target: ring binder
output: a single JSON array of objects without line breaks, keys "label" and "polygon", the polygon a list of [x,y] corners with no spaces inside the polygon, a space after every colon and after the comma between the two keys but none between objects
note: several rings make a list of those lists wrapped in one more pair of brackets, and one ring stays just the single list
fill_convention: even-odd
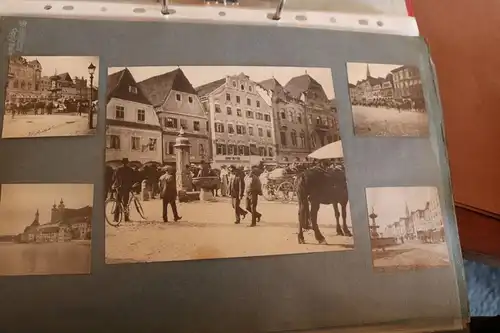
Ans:
[{"label": "ring binder", "polygon": [[283,11],[284,6],[286,2],[286,0],[281,0],[276,8],[276,10],[274,16],[271,18],[274,20],[280,20],[282,11]]},{"label": "ring binder", "polygon": [[168,15],[170,14],[168,8],[168,0],[161,0],[161,14],[164,15]]}]

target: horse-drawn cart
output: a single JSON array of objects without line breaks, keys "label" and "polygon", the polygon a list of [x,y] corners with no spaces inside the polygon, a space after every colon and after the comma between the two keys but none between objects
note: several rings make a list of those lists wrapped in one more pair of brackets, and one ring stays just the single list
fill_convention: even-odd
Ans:
[{"label": "horse-drawn cart", "polygon": [[270,172],[266,172],[262,173],[260,177],[263,191],[263,195],[267,201],[272,201],[277,200],[287,202],[296,200],[296,191],[295,184],[296,174],[287,172],[285,168],[278,168]]}]

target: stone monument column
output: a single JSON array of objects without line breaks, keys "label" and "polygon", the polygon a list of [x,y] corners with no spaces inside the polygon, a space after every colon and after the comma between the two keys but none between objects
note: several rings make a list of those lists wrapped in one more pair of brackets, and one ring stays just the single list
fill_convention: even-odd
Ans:
[{"label": "stone monument column", "polygon": [[191,176],[186,166],[190,164],[190,149],[191,145],[188,138],[184,137],[184,131],[181,127],[178,137],[177,135],[175,146],[174,144],[176,159],[176,184],[178,195],[178,199],[182,202],[187,200],[187,192],[192,190]]}]

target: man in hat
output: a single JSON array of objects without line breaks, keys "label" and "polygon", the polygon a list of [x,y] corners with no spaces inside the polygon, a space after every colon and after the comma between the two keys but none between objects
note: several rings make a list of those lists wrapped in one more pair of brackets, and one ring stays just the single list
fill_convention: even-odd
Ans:
[{"label": "man in hat", "polygon": [[237,169],[235,165],[230,165],[228,169],[229,171],[228,189],[228,193],[231,199],[232,206],[235,212],[235,224],[240,224],[240,217],[245,218],[247,212],[240,207],[241,200],[244,195],[244,182],[243,175]]},{"label": "man in hat", "polygon": [[252,214],[252,218],[251,227],[255,227],[257,222],[260,221],[262,215],[257,211],[258,196],[262,194],[262,188],[261,183],[259,178],[256,174],[256,170],[254,170],[248,166],[244,168],[245,176],[244,181],[246,201],[246,210]]},{"label": "man in hat", "polygon": [[[134,170],[129,166],[129,162],[128,158],[122,158],[122,165],[116,170],[114,186],[113,187],[117,189],[117,200],[122,203],[123,207],[127,207],[128,205],[130,193],[134,184],[136,178]],[[117,223],[121,212],[119,207],[119,205],[115,211],[114,217],[114,221]],[[129,217],[129,213],[128,208],[125,212],[125,221],[130,221]]]},{"label": "man in hat", "polygon": [[160,191],[160,195],[162,199],[163,207],[162,214],[164,222],[168,222],[168,216],[167,211],[169,203],[173,213],[175,223],[182,218],[178,214],[176,203],[177,193],[176,186],[175,171],[172,166],[167,166],[165,174],[160,177],[159,181]]}]

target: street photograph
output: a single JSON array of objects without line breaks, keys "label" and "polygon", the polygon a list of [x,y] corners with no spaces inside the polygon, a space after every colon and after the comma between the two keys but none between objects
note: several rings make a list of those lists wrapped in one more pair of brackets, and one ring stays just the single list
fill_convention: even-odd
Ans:
[{"label": "street photograph", "polygon": [[94,135],[97,123],[99,57],[38,56],[9,56],[9,64],[8,79],[5,89],[2,138],[52,137]]},{"label": "street photograph", "polygon": [[82,274],[90,274],[91,254],[91,243],[93,192],[93,184],[1,184],[0,196],[0,276],[43,275]]},{"label": "street photograph", "polygon": [[420,72],[417,66],[361,63],[347,63],[348,84],[354,124],[354,133],[358,136],[407,137],[425,137],[429,135],[428,118],[424,97]]},{"label": "street photograph", "polygon": [[176,66],[172,67],[144,67],[110,68],[108,72],[106,118],[106,239],[106,263],[112,264],[226,258],[351,250],[354,246],[342,147],[337,126],[337,110],[331,70],[322,68],[252,67],[203,67]]},{"label": "street photograph", "polygon": [[377,188],[366,188],[368,211],[368,219],[372,248],[373,265],[376,271],[411,270],[448,266],[450,262],[446,243],[442,214],[439,201],[437,187],[381,187]]}]

